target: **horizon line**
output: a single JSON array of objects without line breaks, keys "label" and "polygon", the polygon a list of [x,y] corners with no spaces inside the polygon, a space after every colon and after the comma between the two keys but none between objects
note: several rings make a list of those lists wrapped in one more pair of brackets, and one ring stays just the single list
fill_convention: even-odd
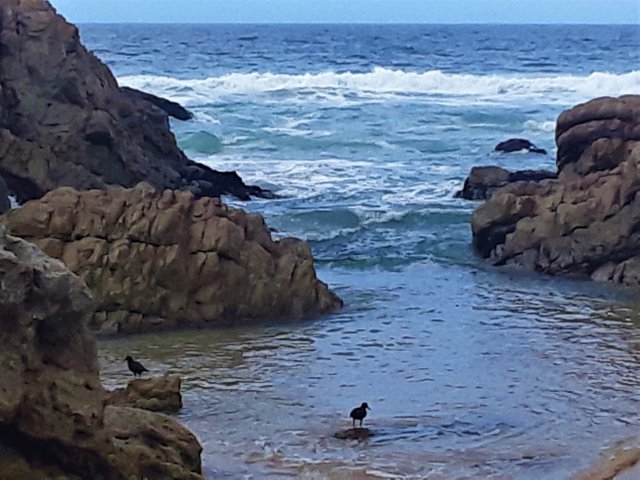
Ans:
[{"label": "horizon line", "polygon": [[331,22],[318,21],[318,22],[247,22],[184,22],[162,21],[150,21],[122,22],[106,21],[72,22],[67,19],[68,22],[80,25],[245,25],[249,26],[272,25],[374,25],[378,26],[383,25],[407,25],[446,26],[454,25],[475,26],[625,26],[629,27],[636,26],[640,30],[640,26],[635,23],[610,23],[588,22],[577,23],[551,22],[534,22],[530,23],[518,22],[513,23],[505,22],[481,22],[477,23],[467,22],[385,22],[359,21]]}]

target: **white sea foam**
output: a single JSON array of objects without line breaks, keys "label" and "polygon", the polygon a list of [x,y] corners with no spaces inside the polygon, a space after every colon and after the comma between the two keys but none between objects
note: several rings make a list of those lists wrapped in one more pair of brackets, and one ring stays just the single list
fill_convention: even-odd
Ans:
[{"label": "white sea foam", "polygon": [[439,70],[412,72],[377,67],[366,73],[336,73],[331,71],[293,75],[272,73],[235,73],[203,79],[178,79],[169,77],[142,75],[123,77],[119,79],[122,84],[149,91],[188,105],[196,105],[218,101],[230,95],[253,95],[280,93],[302,95],[307,101],[333,100],[345,103],[345,94],[357,96],[356,100],[383,98],[390,96],[397,98],[425,95],[436,101],[450,102],[452,97],[464,97],[467,102],[471,96],[480,101],[505,101],[522,98],[537,98],[549,103],[573,103],[605,95],[617,96],[623,94],[640,93],[640,70],[619,74],[603,72],[595,72],[589,75],[478,75],[445,73]]},{"label": "white sea foam", "polygon": [[528,120],[524,122],[524,126],[525,130],[533,132],[554,132],[556,124],[555,120],[538,121],[532,120]]}]

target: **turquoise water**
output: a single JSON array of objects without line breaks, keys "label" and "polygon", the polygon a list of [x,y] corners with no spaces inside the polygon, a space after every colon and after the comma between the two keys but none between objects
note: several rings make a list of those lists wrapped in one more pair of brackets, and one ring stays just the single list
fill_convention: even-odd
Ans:
[{"label": "turquoise water", "polygon": [[[282,199],[234,204],[263,213],[278,235],[294,235],[311,241],[320,276],[346,300],[344,311],[308,323],[258,326],[211,332],[186,332],[141,336],[100,343],[104,382],[110,385],[125,383],[124,354],[138,356],[156,372],[173,370],[184,378],[185,407],[180,417],[203,441],[206,472],[212,478],[565,478],[594,458],[602,445],[638,431],[640,406],[638,307],[633,293],[587,283],[495,269],[473,254],[468,219],[476,204],[452,198],[473,165],[495,164],[510,168],[554,168],[554,121],[562,110],[597,96],[640,93],[640,31],[638,27],[530,26],[133,26],[81,25],[82,40],[110,65],[120,82],[182,102],[196,115],[192,122],[172,122],[178,141],[191,157],[219,169],[235,169],[246,181],[273,189]],[[345,443],[330,437],[335,430],[349,426],[348,410],[364,401],[373,407],[368,423],[377,435],[366,443]],[[526,137],[551,154],[493,155],[494,144],[511,137]]]}]

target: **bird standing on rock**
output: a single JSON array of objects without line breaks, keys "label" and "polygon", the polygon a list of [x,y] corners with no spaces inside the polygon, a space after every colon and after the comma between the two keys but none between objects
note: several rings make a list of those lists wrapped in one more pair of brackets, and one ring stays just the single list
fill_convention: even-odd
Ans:
[{"label": "bird standing on rock", "polygon": [[367,403],[363,402],[360,407],[356,407],[350,412],[350,416],[353,421],[353,427],[355,427],[355,421],[358,420],[360,421],[360,427],[362,427],[363,421],[367,414],[367,409],[371,410]]},{"label": "bird standing on rock", "polygon": [[127,356],[125,359],[128,365],[129,370],[134,374],[134,377],[139,375],[141,377],[143,372],[148,372],[148,370],[140,363],[134,360],[131,356]]}]

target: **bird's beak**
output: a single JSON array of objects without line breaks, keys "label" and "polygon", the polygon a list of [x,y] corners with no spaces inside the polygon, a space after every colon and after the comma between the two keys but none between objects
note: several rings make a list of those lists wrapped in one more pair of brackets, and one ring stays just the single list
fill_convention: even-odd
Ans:
[{"label": "bird's beak", "polygon": [[371,408],[369,406],[365,407],[369,410],[371,410]]}]

